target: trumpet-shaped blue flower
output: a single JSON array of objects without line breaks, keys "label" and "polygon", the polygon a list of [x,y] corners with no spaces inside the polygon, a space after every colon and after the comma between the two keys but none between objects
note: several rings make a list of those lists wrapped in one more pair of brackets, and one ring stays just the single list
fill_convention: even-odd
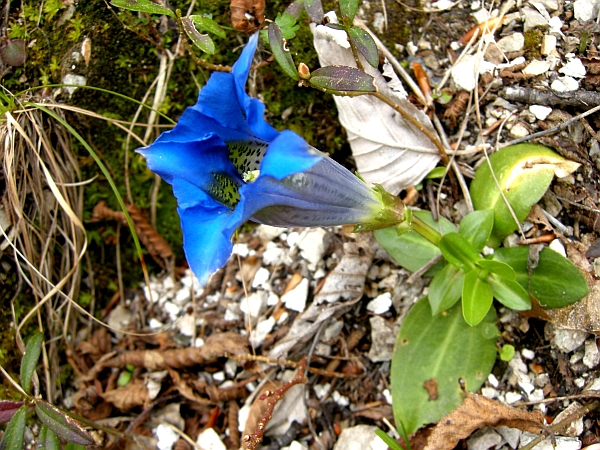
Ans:
[{"label": "trumpet-shaped blue flower", "polygon": [[231,237],[235,230],[248,219],[273,226],[296,227],[325,226],[371,222],[380,218],[383,205],[380,193],[368,187],[359,179],[344,168],[307,144],[301,137],[289,130],[278,132],[264,120],[264,105],[244,92],[259,33],[253,35],[230,73],[214,73],[200,92],[197,104],[186,109],[175,128],[164,133],[151,145],[138,151],[145,156],[148,167],[172,185],[177,201],[184,239],[184,248],[189,265],[202,284],[206,284],[208,276],[226,263],[232,252]]}]

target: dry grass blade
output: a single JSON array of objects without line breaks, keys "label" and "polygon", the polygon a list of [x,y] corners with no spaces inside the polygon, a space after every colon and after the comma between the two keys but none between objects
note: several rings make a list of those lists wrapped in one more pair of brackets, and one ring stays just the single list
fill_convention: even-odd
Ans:
[{"label": "dry grass blade", "polygon": [[36,306],[20,321],[17,331],[33,315],[37,316],[38,328],[46,330],[51,339],[43,354],[48,398],[53,399],[59,387],[58,347],[54,339],[64,334],[73,323],[69,318],[70,305],[58,294],[63,292],[68,299],[79,297],[80,277],[80,262],[86,247],[86,239],[81,219],[83,204],[83,191],[78,164],[73,151],[71,137],[65,129],[36,109],[27,109],[5,114],[6,121],[0,125],[0,133],[4,144],[0,149],[1,170],[0,178],[5,185],[2,202],[8,225],[3,230],[5,248],[12,247],[14,264],[18,274],[30,287]]}]

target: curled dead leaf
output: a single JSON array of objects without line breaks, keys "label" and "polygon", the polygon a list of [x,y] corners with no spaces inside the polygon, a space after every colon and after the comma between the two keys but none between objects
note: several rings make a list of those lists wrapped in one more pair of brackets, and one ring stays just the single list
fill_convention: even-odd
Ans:
[{"label": "curled dead leaf", "polygon": [[127,411],[135,407],[140,406],[146,407],[151,402],[147,388],[142,379],[136,379],[124,386],[107,392],[102,395],[105,401],[109,402],[122,411]]},{"label": "curled dead leaf", "polygon": [[529,412],[520,410],[506,405],[496,400],[492,400],[479,395],[469,394],[462,404],[454,411],[439,421],[429,437],[425,450],[451,450],[455,448],[459,441],[468,437],[475,431],[486,426],[498,426],[502,425],[538,434],[544,427],[544,417],[540,411]]}]

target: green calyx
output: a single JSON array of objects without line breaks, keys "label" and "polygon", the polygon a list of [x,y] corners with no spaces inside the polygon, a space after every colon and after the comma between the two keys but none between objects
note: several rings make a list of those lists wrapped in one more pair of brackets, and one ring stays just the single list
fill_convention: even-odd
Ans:
[{"label": "green calyx", "polygon": [[375,184],[374,191],[379,198],[381,208],[372,216],[363,222],[356,225],[353,232],[371,231],[394,226],[398,228],[399,224],[410,222],[409,217],[407,214],[408,210],[399,198],[389,193],[379,184]]}]

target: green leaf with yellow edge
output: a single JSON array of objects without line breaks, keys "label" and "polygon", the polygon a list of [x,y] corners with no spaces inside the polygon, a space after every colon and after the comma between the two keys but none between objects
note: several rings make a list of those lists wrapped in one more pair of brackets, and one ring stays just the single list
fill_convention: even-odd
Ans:
[{"label": "green leaf with yellow edge", "polygon": [[[546,191],[554,175],[561,177],[567,176],[578,168],[579,164],[565,159],[549,148],[541,145],[528,143],[506,147],[491,155],[490,162],[503,194],[512,207],[519,223],[525,219],[529,212],[531,207],[539,201]],[[491,245],[496,247],[502,237],[519,228],[505,202],[488,165],[485,161],[477,170],[473,181],[469,187],[475,210],[494,210],[494,234]]]},{"label": "green leaf with yellow edge", "polygon": [[[459,381],[464,379],[466,388],[472,392],[477,391],[492,370],[496,357],[496,338],[486,339],[485,335],[490,336],[489,327],[495,327],[496,315],[494,309],[490,309],[486,317],[479,325],[471,327],[464,321],[459,304],[440,314],[433,316],[427,297],[418,301],[410,310],[402,323],[395,346],[391,366],[391,382],[394,418],[397,425],[402,424],[408,436],[425,424],[437,422],[459,406],[465,398]],[[426,381],[429,386],[437,384],[437,398],[431,398],[424,386]]]},{"label": "green leaf with yellow edge", "polygon": [[[412,272],[419,270],[435,257],[441,253],[438,247],[414,231],[410,231],[399,236],[393,226],[388,228],[374,231],[374,236],[378,242],[399,265]],[[457,231],[455,225],[443,217],[438,221],[434,221],[431,212],[422,210],[412,210],[413,215],[417,217],[434,229],[444,234]],[[445,265],[440,261],[427,271],[425,275],[433,276],[439,272]]]},{"label": "green leaf with yellow edge", "polygon": [[355,26],[353,26],[347,30],[349,37],[359,51],[365,58],[370,65],[377,68],[379,63],[379,53],[375,42],[369,33],[365,30]]},{"label": "green leaf with yellow edge", "polygon": [[529,248],[522,246],[516,247],[496,249],[492,259],[500,261],[510,265],[516,274],[516,281],[539,301],[541,305],[547,308],[556,308],[563,307],[576,302],[588,294],[589,290],[584,277],[573,263],[558,253],[548,248],[544,248],[540,253],[537,266],[530,272],[528,265]]},{"label": "green leaf with yellow edge", "polygon": [[464,319],[469,325],[474,326],[480,323],[486,316],[492,307],[493,299],[493,292],[491,287],[486,280],[481,278],[482,269],[476,268],[467,273],[464,279],[462,293],[462,310]]},{"label": "green leaf with yellow edge", "polygon": [[296,81],[300,79],[297,69],[289,50],[287,49],[285,40],[279,26],[273,21],[268,28],[268,35],[269,41],[274,57],[285,73],[290,77]]},{"label": "green leaf with yellow edge", "polygon": [[196,26],[221,38],[226,38],[226,34],[224,30],[220,26],[217,22],[207,17],[199,15],[190,15],[189,18],[193,21]]},{"label": "green leaf with yellow edge", "polygon": [[182,27],[188,37],[192,43],[202,51],[209,54],[214,54],[215,50],[215,45],[211,38],[206,34],[201,34],[196,28],[194,20],[190,17],[182,17],[181,20]]},{"label": "green leaf with yellow edge", "polygon": [[321,68],[314,71],[309,81],[310,85],[327,93],[335,94],[338,93],[363,93],[376,92],[377,90],[372,76],[356,68],[348,66],[336,66],[334,65]]},{"label": "green leaf with yellow edge", "polygon": [[175,13],[170,9],[153,2],[149,0],[112,0],[111,5],[125,9],[152,14],[157,14],[166,15],[176,19]]},{"label": "green leaf with yellow edge", "polygon": [[35,411],[40,421],[61,438],[67,441],[83,445],[93,445],[94,441],[90,434],[81,427],[75,420],[68,416],[64,412],[44,401],[38,400],[35,406]]}]

